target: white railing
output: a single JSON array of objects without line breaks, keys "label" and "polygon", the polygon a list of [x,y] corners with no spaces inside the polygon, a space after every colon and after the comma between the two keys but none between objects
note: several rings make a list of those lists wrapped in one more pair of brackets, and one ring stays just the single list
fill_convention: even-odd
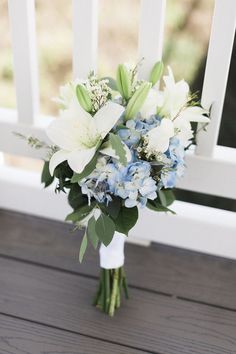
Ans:
[{"label": "white railing", "polygon": [[[215,0],[215,4],[208,55],[203,88],[202,104],[208,108],[212,104],[211,121],[207,133],[200,133],[197,148],[187,154],[187,169],[184,179],[179,182],[179,188],[236,199],[236,149],[216,145],[219,130],[235,30],[236,16],[236,0]],[[42,153],[31,149],[13,135],[12,131],[17,131],[27,135],[34,135],[46,141],[45,128],[52,116],[43,119],[39,115],[39,104],[38,71],[36,45],[34,0],[8,0],[14,62],[14,73],[18,111],[0,108],[0,151],[16,155],[40,158]],[[133,232],[136,238],[159,241],[220,255],[236,258],[236,213],[176,201],[175,207],[178,216],[157,215],[147,211],[143,212],[140,222]],[[69,208],[65,202],[65,196],[55,196],[50,189],[43,192],[39,181],[39,174],[25,171],[1,164],[0,169],[0,207],[13,209],[25,212],[58,219],[63,219]],[[74,37],[73,56],[73,76],[85,77],[90,69],[96,69],[97,43],[98,30],[97,19],[99,2],[95,0],[73,0],[73,33]],[[145,78],[153,63],[162,56],[163,38],[165,22],[165,0],[141,0],[141,9],[138,56],[146,58],[141,70],[141,76]]]}]

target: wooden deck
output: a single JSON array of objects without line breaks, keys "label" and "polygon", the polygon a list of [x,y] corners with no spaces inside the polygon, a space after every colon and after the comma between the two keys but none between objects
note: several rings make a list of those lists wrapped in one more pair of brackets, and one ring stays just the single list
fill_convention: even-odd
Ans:
[{"label": "wooden deck", "polygon": [[123,302],[123,306],[116,314],[116,318],[110,319],[90,305],[97,285],[98,267],[98,256],[91,248],[86,255],[83,265],[78,264],[77,258],[80,241],[78,235],[71,233],[69,225],[12,212],[0,210],[0,354],[131,354],[138,353],[175,354],[236,354],[236,262],[156,244],[148,248],[126,244],[126,266],[130,287],[131,299]]}]

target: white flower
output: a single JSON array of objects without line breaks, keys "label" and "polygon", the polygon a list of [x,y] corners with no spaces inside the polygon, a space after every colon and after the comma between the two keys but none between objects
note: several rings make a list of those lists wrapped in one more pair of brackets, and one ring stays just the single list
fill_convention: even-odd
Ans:
[{"label": "white flower", "polygon": [[157,106],[161,106],[163,102],[163,97],[161,93],[157,89],[153,88],[151,88],[143,105],[141,109],[140,108],[140,113],[143,119],[148,118],[152,115],[156,114],[157,110]]},{"label": "white flower", "polygon": [[59,97],[53,98],[53,101],[59,103],[62,107],[64,109],[68,108],[71,102],[71,101],[76,99],[76,93],[75,91],[77,84],[83,82],[80,80],[74,80],[76,81],[72,81],[62,86],[60,86],[59,93]]},{"label": "white flower", "polygon": [[169,142],[170,138],[174,136],[174,126],[173,122],[169,119],[167,118],[163,118],[160,125],[154,128],[148,132],[146,136],[148,144],[147,145],[147,150],[151,152],[159,152],[163,153],[167,150],[169,146]]},{"label": "white flower", "polygon": [[168,76],[164,76],[163,79],[165,83],[165,87],[163,92],[162,93],[163,97],[163,101],[159,106],[159,111],[158,111],[161,116],[171,118],[169,119],[174,119],[176,116],[186,104],[188,100],[189,91],[189,87],[186,81],[183,80],[176,82],[175,81],[172,71],[170,67],[168,67],[168,71],[169,75]]},{"label": "white flower", "polygon": [[209,122],[209,118],[203,115],[209,112],[198,106],[194,106],[192,107],[188,107],[182,111],[181,112],[173,122],[174,122],[174,126],[177,130],[177,134],[176,135],[184,146],[186,146],[189,144],[189,140],[193,137],[193,133],[192,128],[190,122],[208,123]]},{"label": "white flower", "polygon": [[69,108],[61,112],[60,118],[54,120],[49,126],[47,130],[47,134],[54,144],[61,148],[51,157],[49,165],[50,173],[53,174],[55,167],[66,160],[73,171],[80,173],[84,170],[85,166],[90,162],[99,146],[102,141],[109,132],[114,126],[125,109],[120,105],[110,101],[105,105],[93,116],[84,110],[82,108],[76,100],[71,100]]}]

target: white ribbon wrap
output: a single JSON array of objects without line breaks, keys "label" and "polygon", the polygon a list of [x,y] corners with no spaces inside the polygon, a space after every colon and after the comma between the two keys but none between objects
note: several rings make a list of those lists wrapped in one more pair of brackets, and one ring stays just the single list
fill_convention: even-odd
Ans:
[{"label": "white ribbon wrap", "polygon": [[124,265],[124,245],[126,237],[125,235],[121,233],[115,232],[115,233],[111,242],[107,247],[102,244],[101,244],[99,252],[100,256],[100,266],[101,268],[110,269],[115,269],[120,267]]}]

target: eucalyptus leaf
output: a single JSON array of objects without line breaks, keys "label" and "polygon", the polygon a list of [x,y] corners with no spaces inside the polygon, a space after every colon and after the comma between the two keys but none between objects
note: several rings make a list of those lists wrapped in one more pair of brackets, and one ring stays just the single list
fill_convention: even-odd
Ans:
[{"label": "eucalyptus leaf", "polygon": [[84,205],[85,205],[88,203],[87,198],[86,196],[82,194],[81,189],[81,187],[77,184],[73,183],[75,184],[72,184],[68,195],[68,201],[70,205],[73,209],[77,209]]},{"label": "eucalyptus leaf", "polygon": [[94,217],[91,217],[88,222],[87,231],[88,238],[89,238],[94,248],[96,249],[99,241],[97,234],[95,229],[96,221]]},{"label": "eucalyptus leaf", "polygon": [[116,219],[115,218],[116,229],[117,231],[126,234],[127,236],[130,230],[136,223],[138,219],[138,208],[136,207],[131,208],[127,208],[124,206],[122,206],[118,215]]},{"label": "eucalyptus leaf", "polygon": [[112,147],[112,148],[115,152],[119,159],[119,162],[126,167],[127,163],[126,151],[122,142],[122,141],[119,136],[112,133],[109,134],[109,139],[111,143]]},{"label": "eucalyptus leaf", "polygon": [[116,197],[113,197],[112,201],[110,202],[109,203],[106,209],[109,215],[114,219],[116,219],[117,218],[121,208],[121,202],[120,198]]},{"label": "eucalyptus leaf", "polygon": [[103,213],[101,213],[101,214],[97,220],[96,222],[95,229],[97,235],[100,241],[106,246],[110,245],[109,244],[112,240],[115,230],[115,225],[111,218]]},{"label": "eucalyptus leaf", "polygon": [[73,212],[68,215],[67,216],[65,220],[68,221],[77,222],[81,221],[90,214],[95,205],[95,203],[91,203],[91,205],[85,205],[81,207],[77,210]]},{"label": "eucalyptus leaf", "polygon": [[169,208],[162,205],[156,200],[152,201],[148,201],[146,205],[149,209],[157,212],[169,212],[173,214],[176,214],[173,210],[169,209]]},{"label": "eucalyptus leaf", "polygon": [[52,184],[53,180],[54,180],[54,176],[51,176],[50,172],[49,171],[49,161],[45,161],[44,164],[41,176],[41,182],[45,184],[44,185],[45,188]]},{"label": "eucalyptus leaf", "polygon": [[85,233],[82,240],[79,253],[79,262],[82,263],[85,252],[87,248],[88,243],[86,231]]}]

